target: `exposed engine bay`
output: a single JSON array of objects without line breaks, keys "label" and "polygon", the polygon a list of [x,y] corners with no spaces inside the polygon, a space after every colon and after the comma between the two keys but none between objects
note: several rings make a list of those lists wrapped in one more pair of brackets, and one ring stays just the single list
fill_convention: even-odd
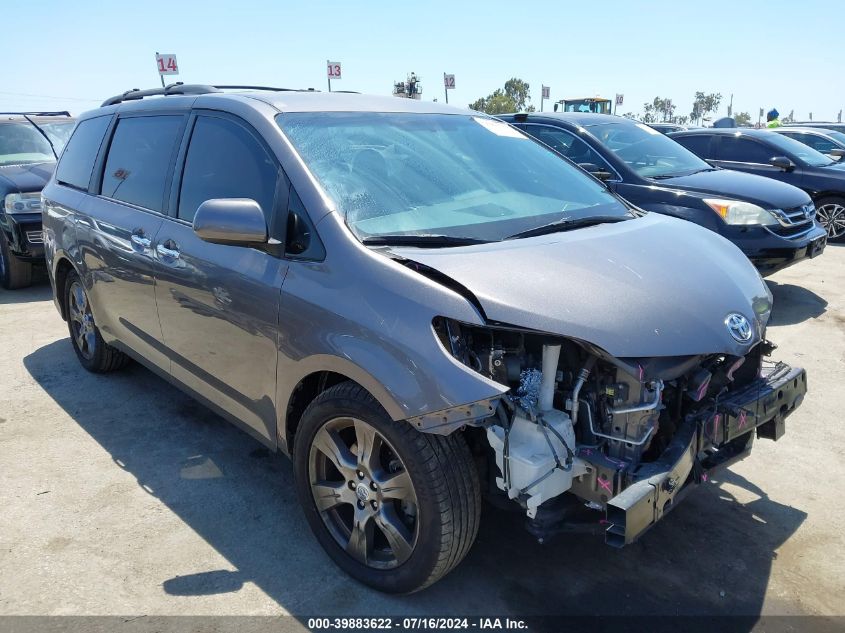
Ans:
[{"label": "exposed engine bay", "polygon": [[559,512],[563,493],[571,493],[569,501],[586,508],[606,512],[607,542],[618,547],[631,542],[669,510],[682,489],[707,480],[709,470],[735,462],[749,454],[754,436],[778,439],[783,432],[783,419],[800,403],[807,388],[804,371],[763,360],[776,348],[764,339],[742,357],[721,354],[645,359],[616,359],[587,343],[505,326],[474,326],[438,318],[433,325],[443,345],[456,359],[488,378],[511,388],[495,406],[495,415],[469,424],[482,430],[486,439],[491,488],[522,506],[538,536],[560,530],[568,514]]}]

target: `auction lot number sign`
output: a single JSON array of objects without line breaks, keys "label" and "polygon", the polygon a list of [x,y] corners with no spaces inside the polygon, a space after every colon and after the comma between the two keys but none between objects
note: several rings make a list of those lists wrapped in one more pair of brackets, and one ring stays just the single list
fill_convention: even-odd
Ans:
[{"label": "auction lot number sign", "polygon": [[172,54],[162,54],[156,53],[156,58],[158,71],[161,76],[166,75],[178,75],[178,66],[176,56]]}]

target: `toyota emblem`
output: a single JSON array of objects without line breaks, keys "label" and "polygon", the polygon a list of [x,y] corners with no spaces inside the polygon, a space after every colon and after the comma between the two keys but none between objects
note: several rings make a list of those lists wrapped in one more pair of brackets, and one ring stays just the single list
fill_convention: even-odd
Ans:
[{"label": "toyota emblem", "polygon": [[725,320],[725,324],[732,337],[737,341],[743,343],[748,343],[753,338],[753,333],[751,325],[747,318],[741,314],[737,313],[730,313]]}]

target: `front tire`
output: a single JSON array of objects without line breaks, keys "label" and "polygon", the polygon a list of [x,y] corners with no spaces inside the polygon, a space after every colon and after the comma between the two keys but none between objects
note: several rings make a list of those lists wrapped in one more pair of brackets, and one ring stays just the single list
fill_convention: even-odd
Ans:
[{"label": "front tire", "polygon": [[827,197],[820,199],[816,202],[817,218],[827,231],[829,241],[838,242],[845,240],[845,198],[833,197]]},{"label": "front tire", "polygon": [[30,286],[32,282],[32,264],[21,260],[12,253],[10,249],[4,232],[0,229],[0,284],[3,288],[11,290],[18,289]]},{"label": "front tire", "polygon": [[71,341],[75,352],[82,366],[89,371],[95,373],[104,373],[113,371],[121,368],[127,364],[129,360],[127,356],[115,348],[105,343],[94,321],[89,298],[80,278],[76,272],[70,272],[66,278],[64,289],[64,299],[66,308],[67,320]]},{"label": "front tire", "polygon": [[294,472],[298,497],[313,533],[334,562],[356,580],[387,593],[409,593],[425,588],[452,570],[465,556],[477,536],[480,513],[480,485],[468,447],[461,435],[442,436],[420,433],[404,422],[394,422],[368,392],[353,382],[340,383],[319,395],[304,412],[294,442]]}]

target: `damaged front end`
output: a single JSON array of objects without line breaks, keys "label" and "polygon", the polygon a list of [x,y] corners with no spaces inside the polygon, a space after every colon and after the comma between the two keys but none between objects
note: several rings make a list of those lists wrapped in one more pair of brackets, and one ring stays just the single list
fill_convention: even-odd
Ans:
[{"label": "damaged front end", "polygon": [[[439,317],[432,324],[442,344],[453,357],[484,376],[510,388],[504,396],[413,421],[418,428],[431,432],[449,432],[464,425],[492,495],[518,503],[527,514],[529,531],[542,540],[558,532],[603,525],[607,543],[618,548],[636,540],[699,483],[706,482],[713,472],[749,455],[754,437],[777,440],[784,432],[784,419],[799,406],[807,390],[805,370],[766,360],[775,347],[762,338],[742,356],[721,353],[659,358],[616,358],[586,342],[509,326],[474,326]],[[606,513],[601,519],[589,510]]]}]

